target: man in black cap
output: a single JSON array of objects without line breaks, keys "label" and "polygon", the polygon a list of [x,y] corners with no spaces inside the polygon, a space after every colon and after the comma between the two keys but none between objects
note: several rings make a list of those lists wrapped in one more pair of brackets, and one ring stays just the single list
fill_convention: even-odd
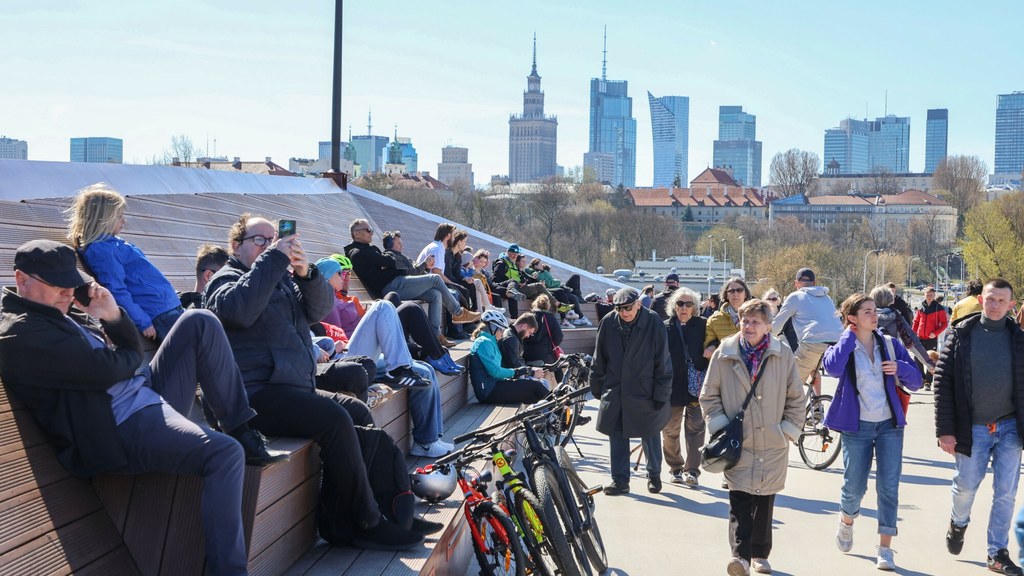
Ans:
[{"label": "man in black cap", "polygon": [[[131,474],[154,472],[203,476],[201,508],[209,572],[217,574],[246,574],[247,558],[241,514],[243,472],[245,463],[262,465],[288,458],[285,454],[267,451],[264,439],[246,424],[256,413],[250,408],[240,374],[220,324],[214,315],[204,310],[188,310],[173,327],[149,364],[144,364],[141,335],[108,290],[77,269],[75,252],[70,247],[48,240],[33,240],[18,248],[14,260],[16,290],[4,288],[0,321],[0,376],[12,394],[25,404],[43,429],[55,440],[59,461],[75,476],[87,477],[102,473]],[[188,420],[197,380],[224,434]],[[72,303],[85,312],[71,311]]]},{"label": "man in black cap", "polygon": [[799,340],[799,345],[795,355],[801,380],[806,383],[809,379],[813,382],[815,394],[820,394],[820,379],[816,373],[822,357],[828,346],[838,341],[844,329],[833,301],[829,296],[829,288],[815,285],[815,272],[809,268],[801,268],[797,272],[794,284],[796,289],[787,296],[772,323],[772,333],[778,335],[782,333],[788,320],[792,319],[794,329]]},{"label": "man in black cap", "polygon": [[641,438],[647,461],[648,492],[659,493],[663,484],[660,478],[662,455],[660,432],[670,418],[671,410],[668,404],[672,390],[672,369],[665,327],[656,314],[640,305],[638,292],[632,288],[622,288],[613,297],[614,312],[604,316],[599,325],[590,384],[594,397],[600,399],[597,427],[598,431],[609,436],[612,483],[603,489],[607,495],[616,495],[629,493],[629,438]]},{"label": "man in black cap", "polygon": [[651,310],[658,314],[662,321],[668,320],[669,316],[666,310],[666,303],[673,292],[680,287],[679,278],[678,274],[671,273],[664,278],[665,287],[664,291],[656,296],[653,300]]}]

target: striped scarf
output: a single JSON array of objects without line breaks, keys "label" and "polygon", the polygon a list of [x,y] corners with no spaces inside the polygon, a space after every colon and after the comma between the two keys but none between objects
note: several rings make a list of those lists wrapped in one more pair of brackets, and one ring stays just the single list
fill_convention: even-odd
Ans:
[{"label": "striped scarf", "polygon": [[748,344],[744,338],[740,337],[740,350],[745,365],[752,380],[755,378],[761,366],[764,353],[768,346],[770,341],[770,336],[766,334],[756,346]]}]

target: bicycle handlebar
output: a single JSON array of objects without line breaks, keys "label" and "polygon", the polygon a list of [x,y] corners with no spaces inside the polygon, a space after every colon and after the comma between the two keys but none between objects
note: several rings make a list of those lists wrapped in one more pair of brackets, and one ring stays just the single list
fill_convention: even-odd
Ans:
[{"label": "bicycle handlebar", "polygon": [[588,366],[592,363],[592,358],[590,355],[582,353],[573,353],[564,355],[551,364],[543,364],[542,369],[549,372],[553,371],[563,366],[581,361]]},{"label": "bicycle handlebar", "polygon": [[569,401],[587,394],[591,391],[588,386],[566,394],[519,412],[515,415],[504,420],[461,435],[454,438],[454,442],[458,443],[466,440],[486,438],[485,442],[488,441],[494,436],[486,433],[503,427],[515,422],[519,422],[549,411],[560,404],[568,403]]}]

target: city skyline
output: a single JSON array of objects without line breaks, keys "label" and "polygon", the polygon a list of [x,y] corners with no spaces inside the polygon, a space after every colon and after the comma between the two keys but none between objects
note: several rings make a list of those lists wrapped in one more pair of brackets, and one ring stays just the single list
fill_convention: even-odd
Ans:
[{"label": "city skyline", "polygon": [[[508,171],[508,112],[521,106],[523,55],[535,29],[544,55],[546,110],[559,119],[558,165],[579,166],[588,147],[588,83],[601,65],[602,26],[608,24],[608,77],[628,81],[635,93],[684,94],[690,98],[689,172],[712,165],[718,106],[737,104],[757,114],[765,175],[773,154],[793,147],[817,153],[825,165],[821,136],[841,118],[877,118],[889,110],[911,118],[910,171],[924,170],[926,110],[945,107],[956,120],[949,125],[949,154],[977,154],[993,171],[996,97],[1024,88],[1004,73],[1008,60],[999,31],[1024,16],[1024,6],[977,6],[957,16],[871,1],[852,9],[800,1],[783,6],[750,4],[741,18],[721,19],[713,6],[656,4],[635,11],[611,2],[596,2],[590,11],[526,1],[508,26],[513,33],[494,37],[491,25],[507,16],[490,6],[406,5],[394,19],[367,5],[346,5],[342,132],[362,133],[367,109],[373,108],[378,135],[389,135],[394,124],[415,143],[423,167],[435,166],[445,144],[468,147],[480,182]],[[0,21],[10,24],[3,52],[8,73],[0,128],[8,137],[29,141],[30,159],[68,161],[68,138],[94,132],[123,138],[125,162],[145,162],[170,148],[171,135],[188,134],[202,154],[248,158],[318,157],[317,143],[329,135],[330,59],[334,2],[315,0],[301,10],[254,0],[243,10],[187,0],[173,6],[124,4],[111,1],[0,7]],[[633,112],[637,124],[636,183],[642,186],[653,182],[653,154],[649,107],[639,105]],[[836,21],[884,8],[888,18],[861,34],[855,47],[835,45],[830,32]],[[973,49],[945,41],[934,30],[955,27],[959,36],[991,39]],[[946,75],[912,63],[922,51],[951,70]],[[969,69],[976,80],[965,84],[955,72]]]}]

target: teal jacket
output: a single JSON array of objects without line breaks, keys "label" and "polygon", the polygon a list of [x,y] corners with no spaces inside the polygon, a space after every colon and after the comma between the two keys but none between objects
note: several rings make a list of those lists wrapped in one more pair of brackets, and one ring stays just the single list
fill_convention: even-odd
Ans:
[{"label": "teal jacket", "polygon": [[561,281],[554,278],[550,272],[551,271],[543,270],[537,272],[536,276],[537,280],[542,281],[546,288],[557,288],[561,287]]},{"label": "teal jacket", "polygon": [[515,378],[515,370],[503,367],[501,363],[501,354],[495,336],[484,330],[472,343],[470,353],[469,374],[476,398],[480,402],[486,402],[487,398],[493,389],[497,381]]}]

